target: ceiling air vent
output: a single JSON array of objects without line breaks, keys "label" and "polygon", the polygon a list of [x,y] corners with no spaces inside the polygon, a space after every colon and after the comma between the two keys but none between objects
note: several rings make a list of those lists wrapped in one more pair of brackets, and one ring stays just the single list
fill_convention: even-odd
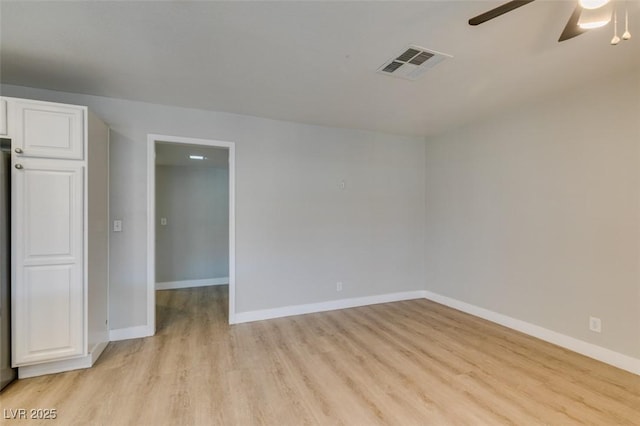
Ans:
[{"label": "ceiling air vent", "polygon": [[385,62],[377,71],[379,73],[411,80],[415,80],[424,74],[430,68],[448,58],[453,56],[411,45],[403,50],[401,54]]}]

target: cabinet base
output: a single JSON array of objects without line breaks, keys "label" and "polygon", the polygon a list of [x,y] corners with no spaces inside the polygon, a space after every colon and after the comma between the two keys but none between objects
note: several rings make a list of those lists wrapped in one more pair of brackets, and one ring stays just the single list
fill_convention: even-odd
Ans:
[{"label": "cabinet base", "polygon": [[69,371],[88,368],[92,367],[107,346],[108,342],[102,342],[95,345],[87,356],[70,359],[25,366],[18,367],[18,378],[21,379],[32,377]]}]

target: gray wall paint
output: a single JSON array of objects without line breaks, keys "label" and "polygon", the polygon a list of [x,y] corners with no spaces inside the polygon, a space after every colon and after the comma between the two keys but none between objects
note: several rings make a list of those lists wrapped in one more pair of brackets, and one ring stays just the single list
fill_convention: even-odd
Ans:
[{"label": "gray wall paint", "polygon": [[[156,282],[164,282],[228,277],[229,249],[229,213],[228,169],[196,166],[192,167],[180,166],[156,166]],[[164,216],[168,223],[164,226],[159,222]]]},{"label": "gray wall paint", "polygon": [[[145,161],[147,132],[225,140],[237,142],[237,312],[334,299],[424,288],[636,357],[640,357],[640,85],[636,72],[533,103],[427,141],[360,131],[318,127],[226,114],[2,85],[4,95],[90,105],[111,127],[111,214],[125,220],[123,233],[111,235],[111,321],[114,328],[142,325],[146,319],[146,176]],[[586,329],[589,314],[603,318],[603,334],[593,334]],[[343,293],[334,292],[337,279],[346,282]],[[337,189],[342,178],[348,183],[345,191]]]},{"label": "gray wall paint", "polygon": [[[150,133],[231,141],[236,143],[236,312],[242,312],[345,298],[424,289],[425,147],[423,139],[354,130],[305,125],[224,113],[157,105],[123,100],[2,85],[3,95],[86,105],[111,126],[111,216],[123,220],[123,233],[111,233],[110,302],[110,325],[115,329],[146,324],[146,137]],[[336,293],[336,281],[344,281],[344,291]],[[343,178],[347,184],[344,191],[337,186]]]},{"label": "gray wall paint", "polygon": [[[635,357],[640,357],[640,148],[640,83],[636,72],[597,82],[580,90],[557,94],[555,98],[534,103],[428,141],[426,157],[427,214],[426,219],[427,289]],[[588,318],[591,314],[603,320],[602,335],[588,331]]]}]

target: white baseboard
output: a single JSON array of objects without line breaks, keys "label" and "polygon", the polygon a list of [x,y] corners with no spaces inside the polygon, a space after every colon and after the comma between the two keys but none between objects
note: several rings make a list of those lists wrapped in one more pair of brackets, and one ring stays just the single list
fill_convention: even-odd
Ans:
[{"label": "white baseboard", "polygon": [[507,327],[575,352],[630,372],[640,375],[640,360],[569,336],[517,319],[455,299],[428,291],[425,291],[425,298],[444,305]]},{"label": "white baseboard", "polygon": [[309,304],[289,306],[277,308],[253,311],[241,312],[236,312],[234,324],[243,323],[263,320],[304,314],[321,312],[369,305],[399,301],[424,298],[424,291],[409,291],[403,292],[352,298]]},{"label": "white baseboard", "polygon": [[147,325],[139,326],[125,328],[115,329],[109,331],[109,337],[110,341],[118,341],[139,338],[147,337],[151,336],[155,334],[155,330],[151,327]]},{"label": "white baseboard", "polygon": [[220,278],[215,278],[192,280],[173,281],[165,282],[157,282],[155,286],[155,290],[163,290],[176,289],[196,287],[208,286],[223,285],[229,284],[229,277],[222,277]]},{"label": "white baseboard", "polygon": [[18,378],[20,379],[75,370],[80,369],[84,369],[92,367],[107,346],[109,342],[96,343],[88,355],[70,359],[18,367]]}]

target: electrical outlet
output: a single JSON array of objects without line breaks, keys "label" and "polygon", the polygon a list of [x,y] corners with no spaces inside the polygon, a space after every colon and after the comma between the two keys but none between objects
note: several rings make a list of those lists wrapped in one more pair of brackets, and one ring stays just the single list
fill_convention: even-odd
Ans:
[{"label": "electrical outlet", "polygon": [[343,288],[343,283],[340,281],[336,283],[336,290],[337,292],[341,292]]},{"label": "electrical outlet", "polygon": [[596,317],[589,317],[589,329],[594,332],[601,333],[602,329],[601,319]]},{"label": "electrical outlet", "polygon": [[114,220],[113,223],[113,232],[121,232],[122,230],[122,220]]},{"label": "electrical outlet", "polygon": [[164,217],[160,219],[160,222],[161,226],[166,226],[167,224],[167,218],[164,218]]}]

